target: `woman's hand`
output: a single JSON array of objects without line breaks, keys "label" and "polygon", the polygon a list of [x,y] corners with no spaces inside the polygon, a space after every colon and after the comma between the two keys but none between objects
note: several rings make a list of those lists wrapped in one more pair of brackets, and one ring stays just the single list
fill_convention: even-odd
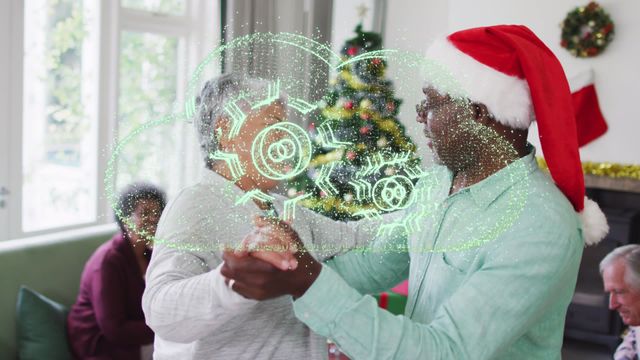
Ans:
[{"label": "woman's hand", "polygon": [[294,255],[302,248],[297,233],[285,222],[275,219],[258,216],[253,220],[257,228],[246,236],[239,247],[233,253],[238,257],[251,256],[261,260],[270,264],[281,270],[295,270],[299,264]]}]

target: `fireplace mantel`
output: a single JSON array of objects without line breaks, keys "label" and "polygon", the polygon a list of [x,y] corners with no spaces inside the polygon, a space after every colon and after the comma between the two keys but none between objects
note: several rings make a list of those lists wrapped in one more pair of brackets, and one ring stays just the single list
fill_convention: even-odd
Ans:
[{"label": "fireplace mantel", "polygon": [[589,246],[584,249],[574,296],[568,310],[565,329],[565,336],[575,339],[607,345],[613,351],[619,343],[623,325],[618,314],[608,309],[608,298],[603,289],[602,279],[599,270],[599,263],[605,256],[617,247],[628,244],[640,242],[640,181],[628,178],[617,178],[586,174],[585,181],[587,196],[597,202],[606,216],[610,227],[607,237],[595,246]]},{"label": "fireplace mantel", "polygon": [[618,191],[636,193],[640,193],[640,180],[637,180],[629,178],[615,178],[604,176],[585,174],[585,186],[589,188],[611,190]]}]

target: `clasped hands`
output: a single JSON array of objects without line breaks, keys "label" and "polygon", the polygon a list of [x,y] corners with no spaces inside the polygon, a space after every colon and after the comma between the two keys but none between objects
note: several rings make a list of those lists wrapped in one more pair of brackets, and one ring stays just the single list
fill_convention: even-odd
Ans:
[{"label": "clasped hands", "polygon": [[245,237],[239,247],[225,250],[223,254],[224,263],[221,272],[234,291],[249,299],[264,300],[286,295],[290,295],[297,298],[303,295],[319,275],[322,265],[313,258],[305,248],[295,231],[284,221],[259,216],[255,218],[256,229]]}]

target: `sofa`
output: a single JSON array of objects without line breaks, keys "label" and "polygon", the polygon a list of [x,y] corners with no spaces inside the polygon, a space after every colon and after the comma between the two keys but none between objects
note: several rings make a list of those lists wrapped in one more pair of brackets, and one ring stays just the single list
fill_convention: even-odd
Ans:
[{"label": "sofa", "polygon": [[80,277],[85,263],[89,257],[98,246],[108,240],[115,233],[117,228],[114,224],[109,224],[86,229],[62,232],[54,235],[41,236],[27,239],[11,240],[0,243],[0,359],[18,359],[18,353],[16,335],[16,303],[19,290],[22,285],[26,286],[67,307],[73,304],[77,295]]}]

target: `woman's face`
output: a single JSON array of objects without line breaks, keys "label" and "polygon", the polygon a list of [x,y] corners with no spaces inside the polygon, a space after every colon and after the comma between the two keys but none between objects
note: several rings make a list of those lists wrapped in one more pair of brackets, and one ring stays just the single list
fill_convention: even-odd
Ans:
[{"label": "woman's face", "polygon": [[[245,121],[240,129],[239,134],[224,144],[225,151],[237,154],[246,174],[259,189],[266,192],[274,188],[278,185],[279,181],[270,178],[261,173],[256,166],[256,160],[263,160],[252,158],[255,156],[264,156],[260,154],[252,154],[252,147],[254,140],[259,133],[265,129],[271,126],[286,120],[286,111],[284,105],[277,101],[249,112]],[[284,133],[280,131],[273,131],[264,139],[267,145],[280,140]],[[279,165],[274,163],[270,165],[276,169]]]},{"label": "woman's face", "polygon": [[132,213],[130,219],[135,227],[132,232],[127,226],[128,234],[133,242],[141,241],[145,241],[150,249],[152,245],[150,241],[155,234],[160,217],[163,209],[158,201],[150,199],[142,199],[137,202],[133,212]]}]

